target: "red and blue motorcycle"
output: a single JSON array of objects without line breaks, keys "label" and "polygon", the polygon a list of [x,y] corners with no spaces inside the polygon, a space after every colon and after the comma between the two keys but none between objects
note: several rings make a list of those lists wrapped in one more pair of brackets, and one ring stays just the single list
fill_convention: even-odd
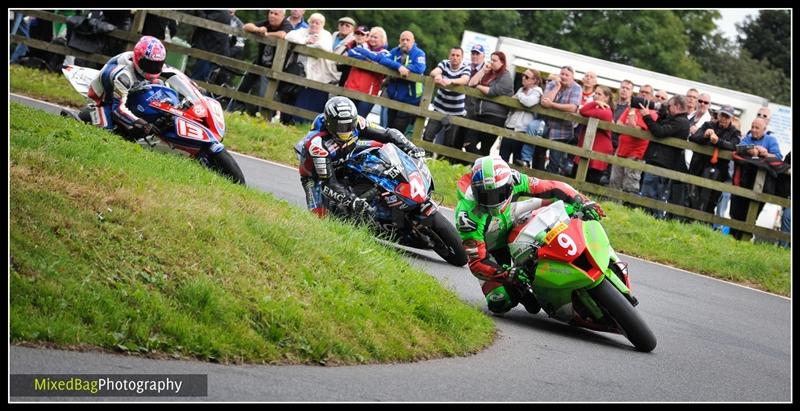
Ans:
[{"label": "red and blue motorcycle", "polygon": [[[244,175],[235,160],[222,143],[225,133],[225,121],[221,105],[214,99],[203,95],[191,79],[176,70],[164,68],[169,71],[167,80],[156,84],[143,82],[133,87],[129,92],[126,106],[137,116],[156,126],[157,131],[153,134],[134,140],[139,144],[150,149],[189,156],[207,167],[240,184],[245,184]],[[99,70],[66,64],[61,70],[76,91],[87,98],[90,83],[99,74]],[[99,110],[90,103],[77,117],[82,121],[92,122],[92,115]]]}]

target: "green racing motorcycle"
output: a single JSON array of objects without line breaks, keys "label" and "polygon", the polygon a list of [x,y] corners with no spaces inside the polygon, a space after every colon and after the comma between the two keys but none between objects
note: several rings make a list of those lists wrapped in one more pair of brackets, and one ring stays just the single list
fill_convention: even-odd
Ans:
[{"label": "green racing motorcycle", "polygon": [[584,221],[582,212],[559,200],[547,206],[531,211],[529,217],[519,219],[509,235],[508,244],[514,267],[523,271],[530,278],[534,278],[532,283],[518,282],[517,286],[521,294],[532,293],[543,309],[551,318],[576,326],[598,331],[622,334],[640,351],[651,352],[656,346],[656,337],[634,307],[639,303],[632,294],[626,265],[617,257],[601,224],[589,218]]}]

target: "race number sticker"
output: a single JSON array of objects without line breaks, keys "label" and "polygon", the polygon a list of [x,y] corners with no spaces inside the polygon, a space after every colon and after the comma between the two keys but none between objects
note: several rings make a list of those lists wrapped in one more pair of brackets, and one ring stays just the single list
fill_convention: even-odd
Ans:
[{"label": "race number sticker", "polygon": [[556,236],[562,232],[567,229],[567,225],[563,222],[559,222],[556,226],[547,233],[544,240],[546,244],[550,244]]},{"label": "race number sticker", "polygon": [[565,234],[560,234],[557,238],[558,244],[563,248],[567,249],[567,254],[570,256],[574,256],[577,252],[577,246],[575,242],[569,235]]},{"label": "race number sticker", "polygon": [[205,134],[204,130],[199,126],[190,122],[189,122],[182,118],[177,118],[176,121],[177,134],[182,137],[204,141],[208,141],[208,138]]}]

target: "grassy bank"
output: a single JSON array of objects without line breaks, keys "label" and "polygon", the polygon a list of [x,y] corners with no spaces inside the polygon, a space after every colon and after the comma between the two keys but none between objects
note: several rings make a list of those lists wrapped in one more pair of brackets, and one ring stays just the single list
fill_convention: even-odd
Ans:
[{"label": "grassy bank", "polygon": [[432,277],[411,267],[396,249],[376,243],[367,231],[337,222],[322,220],[273,196],[229,183],[191,160],[147,151],[93,127],[12,103],[10,110],[11,171],[10,208],[10,338],[13,343],[31,342],[97,346],[113,350],[192,357],[226,362],[311,363],[360,363],[413,360],[472,353],[488,345],[494,337],[493,323],[478,308],[467,306]]},{"label": "grassy bank", "polygon": [[[602,202],[608,216],[603,225],[608,230],[613,246],[620,252],[704,274],[745,284],[768,291],[784,295],[790,295],[790,251],[768,244],[755,244],[739,241],[715,231],[703,224],[682,224],[657,220],[641,212],[609,202]],[[228,130],[225,143],[231,150],[291,165],[298,164],[292,148],[294,143],[306,133],[307,129],[270,123],[244,115],[230,114],[226,116]],[[436,199],[451,207],[456,203],[456,180],[469,169],[459,165],[450,165],[447,161],[430,160],[429,164],[437,187]],[[46,91],[61,95],[69,85],[56,74],[29,74],[32,70],[11,66],[11,90],[24,94],[33,93],[42,88],[26,79],[36,78],[47,83]]]}]

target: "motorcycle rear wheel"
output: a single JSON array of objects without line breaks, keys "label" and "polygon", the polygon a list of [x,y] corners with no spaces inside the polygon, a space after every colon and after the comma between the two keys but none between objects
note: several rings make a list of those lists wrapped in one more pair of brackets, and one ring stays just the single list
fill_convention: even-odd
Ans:
[{"label": "motorcycle rear wheel", "polygon": [[639,351],[650,352],[655,348],[657,343],[656,338],[652,332],[633,306],[608,280],[604,279],[600,284],[592,289],[588,290],[590,294],[595,300],[620,327],[624,334]]},{"label": "motorcycle rear wheel", "polygon": [[432,217],[432,223],[430,228],[434,235],[430,237],[435,243],[433,250],[446,261],[451,264],[457,266],[464,266],[467,262],[467,257],[466,252],[463,247],[461,239],[452,223],[447,220],[444,215],[437,212]]}]

